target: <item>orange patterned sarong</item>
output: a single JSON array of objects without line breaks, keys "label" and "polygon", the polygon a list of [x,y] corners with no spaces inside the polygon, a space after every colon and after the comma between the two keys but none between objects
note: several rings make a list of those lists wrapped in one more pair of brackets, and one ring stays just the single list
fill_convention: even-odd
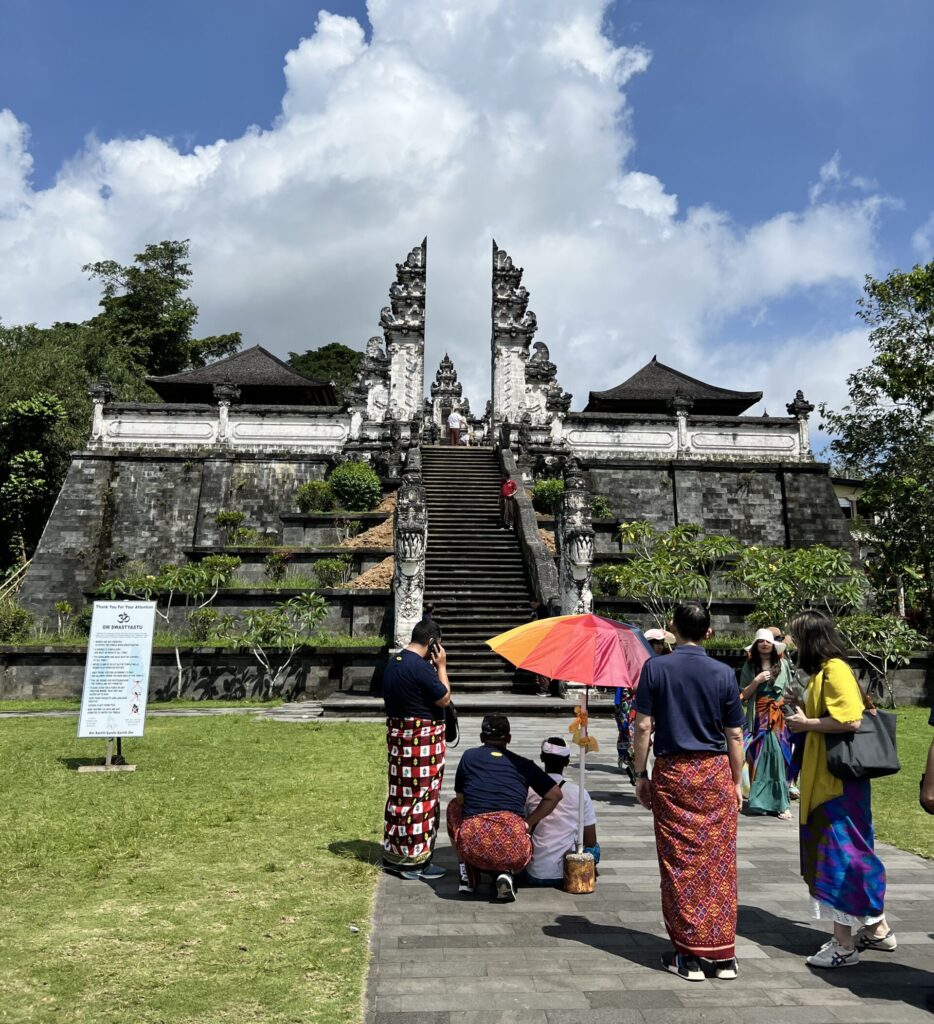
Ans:
[{"label": "orange patterned sarong", "polygon": [[655,763],[652,779],[652,796],[657,852],[661,876],[661,896],[664,921],[675,950],[682,955],[721,960],[734,957],[737,908],[737,875],[736,858],[737,814],[735,793],[727,755],[683,755],[661,756]]}]

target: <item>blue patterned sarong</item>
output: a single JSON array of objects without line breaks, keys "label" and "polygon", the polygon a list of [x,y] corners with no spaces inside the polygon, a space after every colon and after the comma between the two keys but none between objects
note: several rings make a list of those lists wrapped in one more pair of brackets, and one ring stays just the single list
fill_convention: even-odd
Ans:
[{"label": "blue patterned sarong", "polygon": [[886,882],[885,867],[874,851],[874,833],[872,824],[870,783],[866,780],[856,781],[844,780],[844,794],[813,809],[807,821],[800,826],[801,872],[813,897],[837,910],[856,917],[877,917],[883,913]]}]

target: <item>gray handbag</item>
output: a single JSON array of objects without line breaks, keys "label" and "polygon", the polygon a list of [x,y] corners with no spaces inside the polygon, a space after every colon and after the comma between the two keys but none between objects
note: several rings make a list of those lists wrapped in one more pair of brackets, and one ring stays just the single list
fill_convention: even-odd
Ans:
[{"label": "gray handbag", "polygon": [[896,739],[896,716],[892,713],[881,711],[868,702],[860,726],[857,732],[826,734],[825,738],[828,768],[832,775],[843,780],[854,780],[878,778],[898,773],[901,767],[897,754]]}]

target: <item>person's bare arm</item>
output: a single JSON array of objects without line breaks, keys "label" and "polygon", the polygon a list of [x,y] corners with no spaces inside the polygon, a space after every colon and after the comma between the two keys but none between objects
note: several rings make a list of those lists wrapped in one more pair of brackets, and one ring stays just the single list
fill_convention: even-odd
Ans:
[{"label": "person's bare arm", "polygon": [[[637,775],[646,770],[652,731],[652,716],[637,713],[635,721],[635,734],[633,760],[633,766]],[[637,779],[636,786],[636,797],[643,806],[651,810],[651,797],[649,779]]]},{"label": "person's bare arm", "polygon": [[595,825],[588,825],[590,826],[585,826],[583,835],[585,847],[594,847],[597,843],[597,834]]},{"label": "person's bare arm", "polygon": [[815,732],[828,734],[854,732],[858,731],[862,719],[848,722],[840,722],[828,715],[818,718],[808,718],[799,707],[794,713],[786,716],[785,722],[791,732],[797,733],[806,732]]},{"label": "person's bare arm", "polygon": [[555,784],[542,798],[537,807],[527,816],[526,822],[530,832],[537,823],[552,812],[563,798],[561,787]]},{"label": "person's bare arm", "polygon": [[446,650],[438,643],[433,649],[431,660],[437,671],[439,681],[446,687],[447,691],[446,695],[435,702],[435,706],[442,707],[446,707],[451,701],[451,688],[446,669]]},{"label": "person's bare arm", "polygon": [[737,807],[737,813],[742,810],[743,797],[742,792],[742,773],[744,760],[743,739],[743,727],[726,727],[724,731],[727,744],[727,750],[736,797]]},{"label": "person's bare arm", "polygon": [[932,740],[927,759],[925,771],[925,777],[920,796],[920,801],[923,808],[930,813],[934,813],[934,740]]}]

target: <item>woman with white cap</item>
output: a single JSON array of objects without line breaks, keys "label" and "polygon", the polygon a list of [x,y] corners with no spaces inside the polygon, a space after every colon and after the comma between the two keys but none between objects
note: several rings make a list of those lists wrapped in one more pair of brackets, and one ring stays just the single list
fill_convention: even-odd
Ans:
[{"label": "woman with white cap", "polygon": [[746,648],[747,658],[740,675],[740,695],[746,705],[747,737],[747,759],[751,783],[749,798],[750,813],[774,815],[783,820],[791,820],[789,781],[792,759],[792,743],[782,710],[784,692],[792,678],[791,668],[784,658],[785,644],[777,639],[771,629],[763,628],[756,632],[753,643]]}]

